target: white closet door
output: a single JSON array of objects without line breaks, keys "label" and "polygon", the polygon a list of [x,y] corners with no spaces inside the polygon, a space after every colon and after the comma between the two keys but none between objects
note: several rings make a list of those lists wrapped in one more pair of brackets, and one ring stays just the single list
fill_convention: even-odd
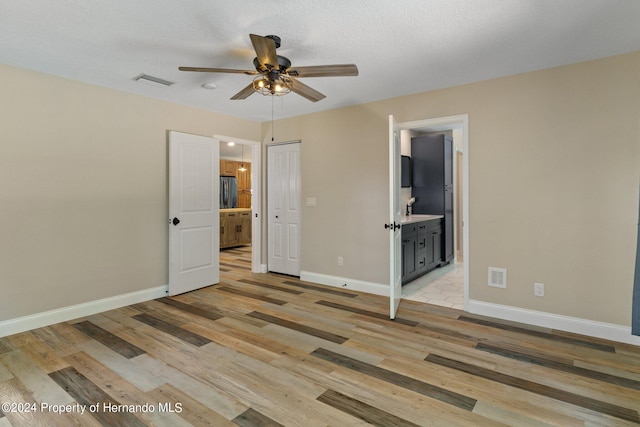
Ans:
[{"label": "white closet door", "polygon": [[300,247],[301,237],[300,232],[301,202],[300,142],[280,145],[268,146],[268,166],[268,271],[298,276],[300,275]]}]

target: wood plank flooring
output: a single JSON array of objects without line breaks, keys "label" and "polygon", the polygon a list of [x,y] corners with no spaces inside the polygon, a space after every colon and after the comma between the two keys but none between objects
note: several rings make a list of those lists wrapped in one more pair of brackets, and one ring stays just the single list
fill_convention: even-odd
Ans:
[{"label": "wood plank flooring", "polygon": [[403,300],[396,321],[387,320],[388,300],[382,297],[308,283],[289,276],[251,273],[249,248],[226,249],[221,256],[221,283],[176,297],[166,297],[0,339],[0,426],[306,426],[636,426],[640,425],[640,347],[472,315],[461,311]]}]

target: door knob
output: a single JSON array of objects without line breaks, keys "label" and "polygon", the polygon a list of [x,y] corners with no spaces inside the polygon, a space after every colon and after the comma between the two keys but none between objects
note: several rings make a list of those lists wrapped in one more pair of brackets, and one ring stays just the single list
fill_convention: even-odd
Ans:
[{"label": "door knob", "polygon": [[180,220],[176,217],[174,217],[172,221],[173,225],[176,226],[180,223]]}]

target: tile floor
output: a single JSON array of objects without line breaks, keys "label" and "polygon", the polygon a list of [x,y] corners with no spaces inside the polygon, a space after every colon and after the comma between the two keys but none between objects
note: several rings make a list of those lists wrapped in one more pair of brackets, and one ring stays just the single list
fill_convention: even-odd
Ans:
[{"label": "tile floor", "polygon": [[406,299],[463,310],[464,306],[464,288],[463,263],[454,263],[438,268],[423,276],[413,281],[408,283],[402,287],[402,296]]}]

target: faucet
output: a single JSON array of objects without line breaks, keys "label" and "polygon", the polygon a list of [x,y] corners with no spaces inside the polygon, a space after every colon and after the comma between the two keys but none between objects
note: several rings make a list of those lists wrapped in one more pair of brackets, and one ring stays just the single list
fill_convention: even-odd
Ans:
[{"label": "faucet", "polygon": [[414,204],[416,200],[415,197],[411,197],[408,201],[406,207],[406,216],[411,216],[409,208]]}]

